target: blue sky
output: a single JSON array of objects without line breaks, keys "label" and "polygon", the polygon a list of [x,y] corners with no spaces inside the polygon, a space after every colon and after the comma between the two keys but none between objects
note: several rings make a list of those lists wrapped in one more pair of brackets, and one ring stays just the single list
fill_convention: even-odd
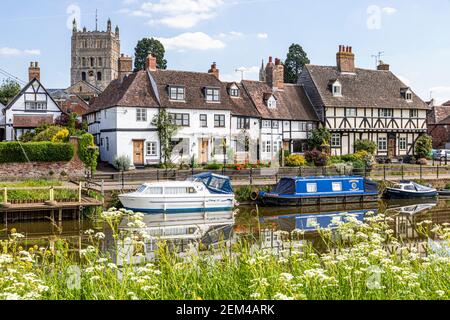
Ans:
[{"label": "blue sky", "polygon": [[75,16],[89,29],[95,29],[95,10],[98,9],[99,29],[105,29],[108,17],[121,28],[121,52],[131,55],[138,40],[144,37],[156,37],[161,39],[166,46],[166,56],[170,69],[207,71],[212,61],[217,61],[223,80],[240,79],[240,73],[235,73],[236,69],[243,68],[246,79],[255,79],[262,60],[270,55],[284,59],[290,43],[299,43],[304,47],[313,64],[335,65],[335,52],[340,44],[352,46],[355,53],[357,67],[374,68],[375,62],[374,54],[384,51],[383,60],[391,65],[391,70],[424,99],[429,99],[431,90],[434,98],[441,100],[450,100],[450,50],[448,17],[450,13],[450,1],[446,0],[384,0],[299,1],[293,0],[82,0],[77,1],[55,0],[2,0],[0,14],[0,68],[22,79],[27,79],[27,67],[30,61],[40,61],[43,84],[49,88],[63,88],[68,86],[70,81],[70,43],[71,31],[66,24]]}]

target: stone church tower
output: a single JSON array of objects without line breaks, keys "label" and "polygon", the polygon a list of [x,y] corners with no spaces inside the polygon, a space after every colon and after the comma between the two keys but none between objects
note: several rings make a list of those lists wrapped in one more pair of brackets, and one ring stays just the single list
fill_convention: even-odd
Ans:
[{"label": "stone church tower", "polygon": [[75,19],[73,22],[73,31],[71,43],[71,86],[73,86],[81,81],[85,81],[91,85],[103,91],[112,81],[119,78],[120,41],[119,28],[117,25],[113,33],[110,19],[107,21],[107,31],[87,31],[85,27],[81,32],[77,27]]}]

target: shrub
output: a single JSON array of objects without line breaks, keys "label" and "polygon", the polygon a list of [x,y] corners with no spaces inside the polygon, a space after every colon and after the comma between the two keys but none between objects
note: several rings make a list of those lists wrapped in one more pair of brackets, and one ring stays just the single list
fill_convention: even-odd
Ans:
[{"label": "shrub", "polygon": [[341,156],[341,159],[345,162],[352,162],[357,160],[357,156],[356,158],[355,154],[347,154],[349,155],[345,155]]},{"label": "shrub", "polygon": [[126,155],[123,155],[116,157],[113,162],[113,166],[117,169],[115,170],[123,171],[127,171],[130,169],[131,165],[131,159]]},{"label": "shrub", "polygon": [[97,165],[97,161],[99,154],[98,148],[95,145],[94,138],[91,134],[87,133],[80,137],[78,142],[79,146],[79,155],[80,159],[84,164],[86,168],[90,168],[93,173],[96,169]]},{"label": "shrub", "polygon": [[64,127],[56,126],[51,126],[36,134],[33,139],[34,142],[48,141],[52,141],[53,137],[57,135],[63,128]]},{"label": "shrub", "polygon": [[204,168],[204,169],[209,170],[219,170],[223,168],[223,165],[218,163],[214,161],[213,163],[207,164]]},{"label": "shrub", "polygon": [[69,134],[69,130],[65,128],[64,128],[60,130],[56,135],[52,137],[51,141],[55,143],[62,142],[67,142],[68,140]]},{"label": "shrub", "polygon": [[323,146],[328,145],[331,139],[331,135],[330,131],[326,128],[325,129],[324,127],[313,130],[311,136],[308,140],[308,145],[311,150],[317,149],[321,150]]},{"label": "shrub", "polygon": [[305,157],[308,163],[312,163],[317,166],[326,166],[328,162],[329,158],[329,157],[327,154],[320,151],[316,149],[315,149],[311,151],[307,151],[305,154]]},{"label": "shrub", "polygon": [[363,151],[365,151],[372,155],[375,154],[376,150],[377,150],[377,146],[375,142],[371,140],[356,140],[354,144],[354,148],[356,152]]},{"label": "shrub", "polygon": [[288,167],[299,167],[304,166],[307,164],[304,156],[295,154],[291,154],[285,158],[285,165]]},{"label": "shrub", "polygon": [[36,162],[46,162],[69,161],[74,157],[74,150],[73,145],[66,143],[36,142],[25,143],[13,142],[4,142],[0,144],[0,163],[29,162],[27,161]]},{"label": "shrub", "polygon": [[415,151],[418,158],[428,158],[431,156],[432,152],[432,138],[428,135],[422,135],[417,139],[416,144]]}]

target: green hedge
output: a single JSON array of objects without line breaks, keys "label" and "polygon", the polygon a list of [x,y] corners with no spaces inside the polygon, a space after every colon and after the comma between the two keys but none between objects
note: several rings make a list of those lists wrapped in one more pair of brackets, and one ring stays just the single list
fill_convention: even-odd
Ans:
[{"label": "green hedge", "polygon": [[74,157],[74,148],[72,144],[64,143],[38,142],[23,143],[15,142],[2,142],[0,145],[0,163],[28,162],[28,160],[32,162],[46,162],[69,161]]}]

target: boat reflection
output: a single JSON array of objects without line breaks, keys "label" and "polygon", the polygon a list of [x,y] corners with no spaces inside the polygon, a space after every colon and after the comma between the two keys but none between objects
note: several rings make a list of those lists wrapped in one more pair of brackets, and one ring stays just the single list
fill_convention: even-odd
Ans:
[{"label": "boat reflection", "polygon": [[216,211],[213,215],[208,215],[208,211],[202,214],[190,213],[151,215],[145,215],[145,227],[137,229],[129,226],[125,218],[120,228],[121,233],[127,235],[119,242],[116,253],[112,252],[117,264],[122,265],[124,261],[131,262],[136,264],[152,260],[156,258],[159,250],[168,250],[173,253],[184,255],[189,251],[193,251],[198,252],[205,249],[210,249],[216,246],[223,245],[232,238],[234,225],[235,225],[234,213],[230,211],[218,216]]}]

